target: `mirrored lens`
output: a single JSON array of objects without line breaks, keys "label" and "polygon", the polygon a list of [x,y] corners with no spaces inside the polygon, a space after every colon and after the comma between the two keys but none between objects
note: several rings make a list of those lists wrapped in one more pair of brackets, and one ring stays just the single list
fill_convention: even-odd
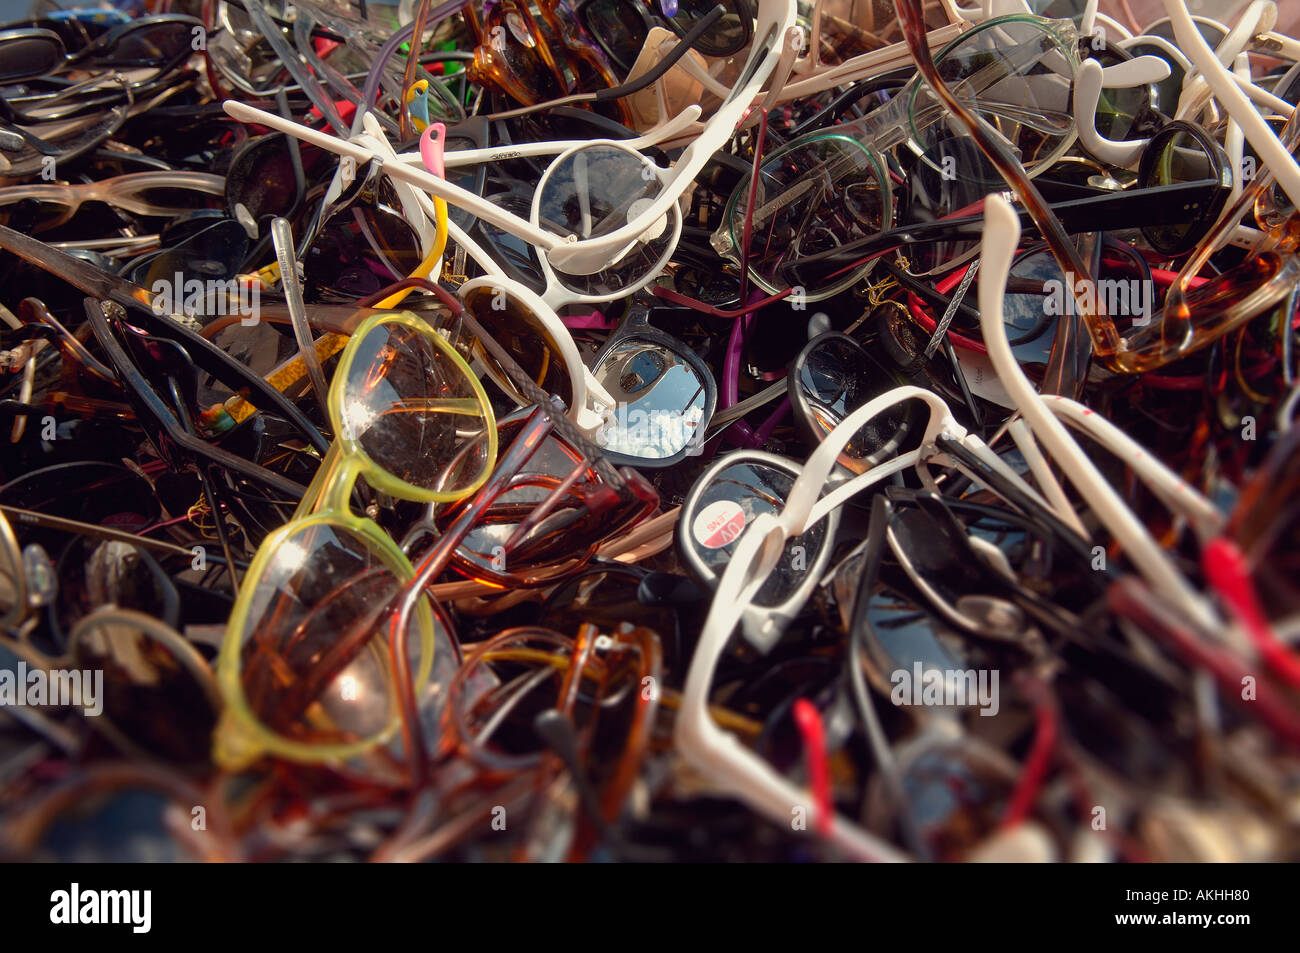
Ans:
[{"label": "mirrored lens", "polygon": [[[661,192],[662,184],[655,166],[637,153],[611,146],[583,147],[556,161],[541,184],[536,197],[539,226],[555,234],[583,239],[601,237],[636,220]],[[675,207],[659,219],[648,223],[645,231],[605,269],[593,275],[575,275],[556,270],[556,274],[567,287],[583,295],[605,295],[627,289],[653,274],[666,254],[677,230],[678,213]]]},{"label": "mirrored lens", "polygon": [[663,459],[672,457],[686,449],[705,426],[704,415],[710,388],[697,369],[681,355],[668,346],[643,339],[632,338],[617,342],[604,356],[593,370],[594,375],[616,401],[613,417],[596,435],[596,443],[607,451],[645,459]]},{"label": "mirrored lens", "polygon": [[[845,336],[831,333],[812,343],[794,364],[791,383],[800,397],[793,402],[814,440],[820,441],[850,414],[897,384],[860,345]],[[859,473],[899,450],[910,429],[911,402],[905,402],[880,414],[853,434],[840,456],[840,462]]]}]

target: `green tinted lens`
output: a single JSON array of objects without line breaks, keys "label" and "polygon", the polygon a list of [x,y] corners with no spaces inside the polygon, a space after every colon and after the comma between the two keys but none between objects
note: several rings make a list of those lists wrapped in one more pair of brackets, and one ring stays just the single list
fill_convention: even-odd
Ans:
[{"label": "green tinted lens", "polygon": [[1219,203],[1212,202],[1219,173],[1216,158],[1198,138],[1181,128],[1159,134],[1147,147],[1140,172],[1140,184],[1144,187],[1156,187],[1203,181],[1208,183],[1204,200],[1186,204],[1184,221],[1170,225],[1147,226],[1142,232],[1156,249],[1168,255],[1188,250],[1208,230],[1217,214]]}]

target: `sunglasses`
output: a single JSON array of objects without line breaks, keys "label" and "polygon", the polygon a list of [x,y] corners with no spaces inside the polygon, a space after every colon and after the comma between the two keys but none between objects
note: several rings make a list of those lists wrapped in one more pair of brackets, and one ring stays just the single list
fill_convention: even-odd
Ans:
[{"label": "sunglasses", "polygon": [[[329,390],[330,418],[336,438],[293,519],[264,540],[240,589],[218,660],[217,675],[228,707],[217,740],[216,757],[243,764],[263,753],[305,761],[342,760],[382,744],[399,727],[397,692],[390,684],[387,651],[375,637],[382,610],[413,574],[410,562],[391,537],[370,519],[354,515],[348,502],[357,479],[398,499],[451,501],[475,492],[487,480],[496,457],[496,425],[490,404],[476,376],[447,342],[413,314],[400,312],[366,319],[347,343]],[[432,661],[434,615],[423,601],[416,616],[419,684],[427,679]],[[348,638],[338,640],[339,625],[347,626]]]},{"label": "sunglasses", "polygon": [[170,68],[187,59],[194,51],[193,41],[203,30],[202,22],[195,18],[178,14],[160,14],[113,25],[92,37],[88,31],[100,29],[97,24],[65,20],[41,20],[31,27],[0,31],[0,57],[7,66],[0,74],[0,81],[9,82],[46,75],[68,68],[93,69]]},{"label": "sunglasses", "polygon": [[652,468],[670,467],[700,450],[717,401],[717,386],[707,365],[685,343],[652,327],[649,307],[633,301],[625,318],[608,338],[592,360],[592,376],[613,399],[609,421],[592,437],[613,463]]}]

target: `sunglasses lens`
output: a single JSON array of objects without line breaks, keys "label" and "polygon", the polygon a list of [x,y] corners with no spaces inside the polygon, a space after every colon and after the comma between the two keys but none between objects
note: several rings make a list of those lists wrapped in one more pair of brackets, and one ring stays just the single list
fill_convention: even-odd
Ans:
[{"label": "sunglasses lens", "polygon": [[110,62],[117,65],[141,65],[162,64],[192,52],[194,35],[192,26],[184,22],[163,22],[130,30],[117,41],[105,56],[95,58],[102,62]]},{"label": "sunglasses lens", "polygon": [[869,597],[866,613],[865,642],[872,673],[878,689],[888,692],[891,685],[890,676],[895,672],[902,671],[911,674],[919,663],[923,672],[934,670],[940,673],[971,669],[973,640],[946,627],[936,618],[887,588],[881,588]]},{"label": "sunglasses lens", "polygon": [[0,82],[9,83],[44,75],[53,71],[62,63],[64,54],[63,45],[57,36],[47,33],[23,35],[17,33],[0,37]]},{"label": "sunglasses lens", "polygon": [[[547,394],[559,396],[566,406],[572,406],[573,394],[568,370],[558,345],[536,316],[523,304],[510,298],[503,289],[480,286],[465,293],[463,300],[465,307],[521,366],[526,374]],[[475,341],[474,356],[493,372],[494,379],[513,397],[524,405],[532,403],[514,387],[504,369],[487,350]]]},{"label": "sunglasses lens", "polygon": [[[611,146],[583,147],[558,160],[549,170],[537,193],[539,224],[557,235],[581,239],[598,238],[635,221],[660,193],[662,186],[657,168],[639,153]],[[583,295],[612,295],[633,286],[656,272],[670,248],[679,218],[675,207],[658,220],[647,223],[646,230],[605,269],[593,275],[573,275],[555,271],[566,287]]]},{"label": "sunglasses lens", "polygon": [[[495,258],[511,277],[540,294],[545,291],[545,282],[536,249],[528,242],[488,222],[479,220],[478,225],[479,234],[485,238]],[[526,220],[531,212],[531,201],[516,192],[495,192],[489,183],[488,201],[507,212],[516,215]]]},{"label": "sunglasses lens", "polygon": [[[791,391],[795,396],[793,403],[813,441],[818,443],[851,413],[894,386],[895,382],[858,343],[842,335],[830,333],[812,342],[792,366]],[[855,433],[840,456],[840,462],[857,472],[861,472],[897,451],[910,428],[910,401],[879,414]]]},{"label": "sunglasses lens", "polygon": [[629,69],[638,57],[647,35],[645,22],[632,5],[623,0],[592,0],[581,9],[585,27],[601,44],[618,65],[625,70]]},{"label": "sunglasses lens", "polygon": [[251,140],[237,154],[231,163],[226,182],[226,211],[233,219],[242,217],[238,210],[241,205],[249,219],[258,223],[266,216],[287,215],[292,208],[296,197],[295,179],[290,155],[284,134],[277,133]]},{"label": "sunglasses lens", "polygon": [[[131,281],[153,291],[157,282],[165,282],[172,286],[178,274],[186,280],[186,286],[190,281],[203,282],[206,290],[209,282],[225,282],[234,277],[248,252],[248,234],[238,222],[226,218],[196,233],[177,246],[156,256],[131,270]],[[180,287],[172,287],[173,300],[190,300],[190,295]]]},{"label": "sunglasses lens", "polygon": [[33,199],[25,199],[0,206],[0,225],[29,233],[34,233],[46,230],[67,222],[71,216],[72,210],[69,206],[58,202]]},{"label": "sunglasses lens", "polygon": [[[1172,116],[1176,114],[1179,99],[1186,74],[1182,66],[1164,48],[1149,44],[1126,45],[1126,51],[1134,58],[1142,56],[1154,56],[1162,60],[1169,66],[1170,75],[1165,79],[1152,85],[1157,93],[1151,105],[1166,115]],[[1118,91],[1102,89],[1103,97]],[[1114,139],[1126,138],[1118,136],[1107,136]],[[1099,101],[1099,115],[1102,108]]]},{"label": "sunglasses lens", "polygon": [[770,292],[802,286],[809,301],[829,296],[855,283],[871,267],[869,263],[844,273],[842,262],[833,260],[795,266],[792,260],[835,249],[849,242],[874,235],[887,226],[891,215],[889,193],[881,184],[881,172],[873,156],[855,140],[839,135],[827,135],[803,142],[764,159],[756,192],[753,214],[749,215],[750,176],[746,176],[733,194],[727,218],[730,253],[739,256],[743,248],[746,219],[750,218],[749,270],[755,281]]},{"label": "sunglasses lens", "polygon": [[[1047,295],[1031,293],[1007,293],[1004,298],[1004,321],[1010,345],[1017,361],[1024,365],[1046,367],[1060,310],[1049,313]],[[1071,292],[1064,285],[1062,273],[1050,251],[1044,250],[1021,257],[1012,267],[1011,276],[1022,281],[1039,284],[1046,288],[1049,282],[1056,282],[1062,289],[1056,300],[1063,302]]]},{"label": "sunglasses lens", "polygon": [[1204,199],[1186,204],[1184,221],[1173,225],[1149,225],[1142,229],[1143,234],[1155,249],[1165,254],[1181,254],[1191,249],[1208,231],[1213,224],[1221,204],[1211,200],[1218,192],[1219,164],[1206,146],[1186,130],[1176,128],[1157,135],[1148,146],[1139,171],[1140,185],[1146,188],[1204,181],[1208,183]]},{"label": "sunglasses lens", "polygon": [[[734,462],[722,464],[700,491],[680,521],[677,532],[682,545],[694,558],[689,562],[703,565],[705,582],[712,584],[722,575],[746,526],[761,514],[780,514],[797,474],[793,470],[745,458],[742,451]],[[759,606],[772,607],[784,604],[806,580],[808,571],[828,543],[824,521],[820,521],[804,534],[790,539],[777,565],[756,595],[754,602]]]},{"label": "sunglasses lens", "polygon": [[348,345],[353,349],[345,373],[338,378],[338,398],[332,401],[342,419],[334,421],[337,433],[357,444],[372,462],[410,487],[460,496],[473,490],[487,477],[496,422],[490,408],[448,345],[437,333],[386,320],[376,325]]},{"label": "sunglasses lens", "polygon": [[[694,47],[706,55],[719,57],[733,55],[741,51],[748,42],[752,31],[751,22],[754,14],[746,0],[723,0],[722,5],[725,11],[723,17],[697,40]],[[713,0],[677,0],[677,13],[672,17],[672,21],[684,36],[717,5]]]},{"label": "sunglasses lens", "polygon": [[702,436],[703,419],[713,387],[694,366],[669,346],[642,339],[632,338],[617,342],[604,356],[593,370],[594,375],[616,401],[615,411],[610,421],[596,436],[597,444],[608,451],[648,460],[660,460],[676,456],[688,447],[697,436]]},{"label": "sunglasses lens", "polygon": [[[348,744],[373,740],[395,727],[397,718],[387,647],[384,643],[386,611],[410,569],[355,532],[329,522],[317,521],[298,527],[265,552],[269,557],[250,590],[244,613],[235,615],[239,623],[239,676],[241,688],[243,706],[257,723],[284,739],[311,744]],[[426,667],[412,666],[416,673],[427,674],[427,643],[411,638],[412,656],[419,654]]]},{"label": "sunglasses lens", "polygon": [[[1149,114],[1152,100],[1151,87],[1146,84],[1132,87],[1101,88],[1096,113],[1096,126],[1100,135],[1108,139],[1120,141],[1138,138],[1140,134],[1136,128],[1139,119]],[[1104,68],[1124,62],[1128,59],[1099,50],[1091,55]]]},{"label": "sunglasses lens", "polygon": [[304,261],[305,295],[309,300],[332,296],[353,300],[366,297],[411,274],[421,262],[420,240],[412,226],[390,206],[375,206],[358,203],[331,216],[307,252]]},{"label": "sunglasses lens", "polygon": [[132,624],[128,616],[97,623],[88,621],[80,626],[75,653],[78,668],[103,671],[105,686],[113,686],[102,698],[104,720],[134,745],[155,756],[184,763],[204,762],[209,755],[218,702],[197,679],[195,674],[169,646]]}]

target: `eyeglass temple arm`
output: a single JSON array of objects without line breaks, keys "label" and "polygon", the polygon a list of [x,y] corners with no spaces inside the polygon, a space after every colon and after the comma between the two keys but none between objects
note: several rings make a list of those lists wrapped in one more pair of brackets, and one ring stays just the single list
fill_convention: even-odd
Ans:
[{"label": "eyeglass temple arm", "polygon": [[453,553],[488,507],[507,489],[512,478],[542,444],[559,414],[547,414],[540,406],[532,414],[501,457],[492,476],[414,569],[413,577],[400,593],[389,626],[389,643],[390,659],[401,700],[403,738],[412,764],[412,784],[418,787],[423,784],[428,767],[417,703],[414,697],[408,647],[410,618],[428,585],[444,571]]}]

